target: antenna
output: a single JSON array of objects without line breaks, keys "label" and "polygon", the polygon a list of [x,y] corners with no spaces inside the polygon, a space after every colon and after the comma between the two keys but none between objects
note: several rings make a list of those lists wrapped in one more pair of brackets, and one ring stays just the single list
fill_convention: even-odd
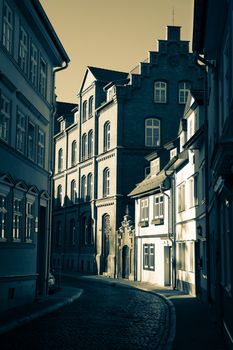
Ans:
[{"label": "antenna", "polygon": [[175,16],[174,5],[173,7],[172,15],[173,17],[173,27],[174,25],[174,20]]}]

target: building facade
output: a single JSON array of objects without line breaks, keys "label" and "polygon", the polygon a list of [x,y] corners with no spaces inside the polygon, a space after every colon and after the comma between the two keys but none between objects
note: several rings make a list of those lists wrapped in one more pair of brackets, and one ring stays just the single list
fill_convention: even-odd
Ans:
[{"label": "building facade", "polygon": [[[200,71],[193,61],[193,56],[189,51],[189,42],[180,40],[180,27],[169,26],[167,30],[167,40],[159,40],[158,51],[150,51],[147,59],[129,73],[117,72],[88,66],[79,95],[79,110],[76,114],[76,123],[78,127],[77,141],[79,146],[79,156],[77,176],[77,192],[79,215],[77,230],[79,238],[79,256],[78,271],[95,272],[112,276],[120,276],[119,263],[118,238],[116,232],[120,228],[127,204],[129,207],[129,213],[134,213],[134,205],[127,195],[134,187],[134,185],[144,178],[145,170],[149,165],[149,161],[144,158],[149,153],[160,148],[163,144],[176,137],[180,118],[183,112],[190,87],[198,87],[202,80]],[[90,237],[88,242],[85,236]],[[134,170],[137,163],[137,171]],[[60,209],[66,210],[65,206]]]},{"label": "building facade", "polygon": [[52,122],[55,109],[55,96],[54,92],[55,76],[54,67],[60,68],[68,63],[69,59],[46,15],[38,1],[26,1],[0,0],[0,98],[1,102],[0,119],[0,259],[0,311],[32,301],[36,296],[46,294],[49,263],[51,211],[50,200],[50,194],[52,163],[52,147],[51,138],[53,133]]},{"label": "building facade", "polygon": [[[233,324],[232,320],[233,308],[232,288],[233,282],[233,226],[232,203],[233,184],[232,180],[233,160],[232,98],[232,74],[233,70],[232,59],[233,52],[232,45],[233,34],[232,29],[233,19],[232,21],[233,6],[232,2],[224,1],[220,3],[212,0],[207,2],[195,1],[194,14],[193,49],[196,53],[197,61],[206,72],[206,92],[205,105],[206,123],[208,127],[208,135],[206,145],[208,167],[206,192],[207,202],[207,218],[208,286],[208,300],[214,308],[221,328],[224,332],[230,349],[233,349]],[[219,24],[217,29],[215,25],[217,19]]]}]

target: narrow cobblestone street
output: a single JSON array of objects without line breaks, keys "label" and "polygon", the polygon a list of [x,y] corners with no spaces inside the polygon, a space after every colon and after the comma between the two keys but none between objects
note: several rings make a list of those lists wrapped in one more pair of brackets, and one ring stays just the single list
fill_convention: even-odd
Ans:
[{"label": "narrow cobblestone street", "polygon": [[112,282],[107,284],[100,281],[93,281],[75,280],[71,278],[66,279],[66,284],[83,289],[83,293],[80,298],[71,304],[2,336],[1,343],[1,350],[12,349],[38,349],[42,350],[53,349],[102,349],[162,349],[167,339],[169,328],[169,308],[166,302],[158,296]]}]

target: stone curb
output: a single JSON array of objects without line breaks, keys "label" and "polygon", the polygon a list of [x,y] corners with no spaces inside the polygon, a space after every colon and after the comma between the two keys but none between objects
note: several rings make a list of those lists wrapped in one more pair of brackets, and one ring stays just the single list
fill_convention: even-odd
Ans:
[{"label": "stone curb", "polygon": [[43,309],[28,316],[25,316],[17,320],[7,323],[6,325],[0,326],[0,335],[10,331],[15,328],[25,324],[40,317],[50,313],[66,305],[73,303],[74,301],[80,297],[83,292],[80,288],[79,292],[70,297],[66,298],[62,301]]}]

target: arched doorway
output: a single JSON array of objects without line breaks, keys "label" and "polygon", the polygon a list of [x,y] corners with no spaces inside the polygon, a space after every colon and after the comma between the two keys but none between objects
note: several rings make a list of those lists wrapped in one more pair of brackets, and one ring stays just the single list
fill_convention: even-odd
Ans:
[{"label": "arched doorway", "polygon": [[128,246],[126,245],[125,245],[122,250],[122,278],[126,278],[127,279],[129,278],[130,270],[130,250]]}]

